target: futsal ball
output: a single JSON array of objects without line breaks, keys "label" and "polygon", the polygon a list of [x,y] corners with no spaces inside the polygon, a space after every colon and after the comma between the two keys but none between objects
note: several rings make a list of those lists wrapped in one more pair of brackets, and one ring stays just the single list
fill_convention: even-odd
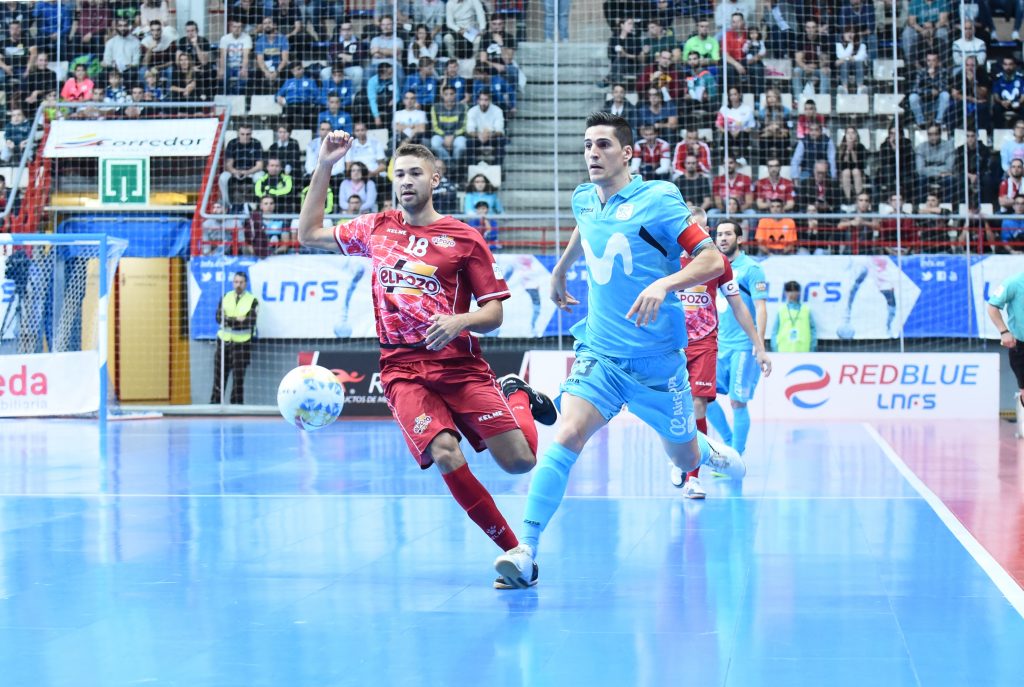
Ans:
[{"label": "futsal ball", "polygon": [[849,340],[854,338],[855,332],[854,328],[849,324],[844,324],[837,328],[837,335],[840,339]]},{"label": "futsal ball", "polygon": [[345,399],[344,388],[335,375],[328,369],[315,365],[303,365],[292,370],[283,378],[279,386],[277,397],[279,411],[286,421],[304,430],[311,431],[319,429],[333,423],[342,412]]}]

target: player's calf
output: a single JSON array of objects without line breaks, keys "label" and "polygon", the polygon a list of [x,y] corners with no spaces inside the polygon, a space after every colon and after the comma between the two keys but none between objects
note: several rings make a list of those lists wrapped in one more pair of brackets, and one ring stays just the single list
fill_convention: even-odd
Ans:
[{"label": "player's calf", "polygon": [[518,430],[513,430],[488,438],[486,444],[497,464],[506,472],[512,474],[521,474],[531,471],[535,466],[538,460],[528,444],[523,432]]}]

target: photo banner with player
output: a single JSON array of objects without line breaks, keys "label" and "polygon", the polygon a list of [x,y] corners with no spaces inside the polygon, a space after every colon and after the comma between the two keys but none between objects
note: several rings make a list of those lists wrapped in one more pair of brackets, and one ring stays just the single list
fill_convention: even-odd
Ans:
[{"label": "photo banner with player", "polygon": [[[856,256],[771,256],[760,261],[767,279],[769,333],[783,295],[783,285],[793,279],[801,284],[801,299],[812,307],[819,339],[851,339],[872,340],[896,338],[902,328],[904,337],[998,337],[985,315],[985,299],[1005,278],[1021,269],[1015,256],[912,255],[899,262],[887,255]],[[214,339],[217,329],[215,315],[218,302],[231,287],[231,276],[238,271],[248,273],[250,289],[260,301],[257,336],[262,339],[376,338],[370,290],[371,268],[368,259],[320,255],[283,255],[266,258],[205,256],[190,261],[189,291],[191,334],[193,339]],[[581,302],[572,312],[559,315],[549,296],[550,272],[557,259],[554,255],[498,254],[495,261],[513,296],[504,302],[504,325],[488,336],[507,338],[531,338],[564,334],[587,313],[587,273],[580,261],[567,274],[567,290]],[[719,297],[719,311],[727,307],[724,298]]]}]

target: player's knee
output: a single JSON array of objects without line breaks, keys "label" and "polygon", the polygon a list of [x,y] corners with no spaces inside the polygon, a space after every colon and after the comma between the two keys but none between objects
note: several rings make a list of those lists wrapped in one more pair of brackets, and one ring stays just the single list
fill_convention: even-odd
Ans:
[{"label": "player's knee", "polygon": [[449,432],[442,432],[435,437],[428,449],[431,459],[444,472],[450,472],[462,466],[465,462],[457,438]]},{"label": "player's knee", "polygon": [[537,461],[536,457],[528,449],[509,456],[505,456],[497,459],[497,461],[504,471],[511,474],[524,474],[531,471],[535,466]]},{"label": "player's knee", "polygon": [[555,440],[564,447],[577,454],[581,452],[586,442],[589,438],[589,434],[583,424],[569,421],[560,422],[558,433]]}]

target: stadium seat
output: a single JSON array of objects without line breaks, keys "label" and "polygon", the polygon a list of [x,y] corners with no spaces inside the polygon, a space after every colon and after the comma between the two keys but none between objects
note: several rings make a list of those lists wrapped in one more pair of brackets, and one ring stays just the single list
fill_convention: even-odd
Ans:
[{"label": "stadium seat", "polygon": [[766,79],[790,81],[792,77],[792,61],[788,59],[764,59],[765,73]]},{"label": "stadium seat", "polygon": [[292,138],[296,140],[301,150],[304,151],[311,140],[313,135],[311,130],[307,129],[296,129],[292,131]]},{"label": "stadium seat", "polygon": [[896,75],[897,68],[901,68],[905,65],[902,59],[896,60],[878,59],[873,62],[873,77],[875,81],[891,83]]},{"label": "stadium seat", "polygon": [[846,114],[855,115],[865,115],[869,113],[869,99],[867,95],[861,94],[840,94],[836,96],[836,113],[840,115]]},{"label": "stadium seat", "polygon": [[801,96],[799,109],[802,113],[804,103],[808,100],[813,100],[816,104],[818,113],[825,115],[828,115],[832,113],[832,106],[830,94],[816,94],[812,96]]},{"label": "stadium seat", "polygon": [[1013,138],[1013,131],[1010,129],[995,129],[993,132],[993,139],[992,150],[997,153],[1000,151],[1002,146],[1005,141]]},{"label": "stadium seat", "polygon": [[698,130],[698,138],[702,141],[709,143],[714,142],[714,130],[710,128],[703,128]]},{"label": "stadium seat", "polygon": [[387,129],[382,128],[380,129],[369,129],[367,133],[368,137],[378,140],[385,149],[387,148],[389,139],[389,133]]},{"label": "stadium seat", "polygon": [[897,95],[891,94],[877,94],[873,96],[874,100],[874,113],[877,115],[888,116],[892,116],[898,113],[902,114],[904,110],[900,105],[904,96],[901,94]]},{"label": "stadium seat", "polygon": [[742,103],[748,106],[756,112],[755,98],[753,93],[743,93],[742,96]]},{"label": "stadium seat", "polygon": [[246,111],[245,104],[245,96],[241,95],[215,95],[214,100],[216,104],[230,106],[232,116],[237,117],[244,116]]},{"label": "stadium seat", "polygon": [[282,112],[282,108],[276,101],[274,96],[270,95],[254,95],[251,100],[250,107],[248,114],[252,116],[266,117],[271,116],[279,116]]},{"label": "stadium seat", "polygon": [[[792,95],[789,91],[780,93],[783,106],[792,109],[793,102]],[[758,106],[761,108],[765,107],[766,101],[766,94],[760,94]]]},{"label": "stadium seat", "polygon": [[482,174],[496,188],[500,188],[502,181],[502,168],[497,165],[493,165],[485,163],[481,163],[468,166],[466,180],[467,182],[477,175]]},{"label": "stadium seat", "polygon": [[253,129],[253,139],[259,142],[263,147],[265,151],[268,147],[273,144],[275,137],[275,132],[271,129]]}]

